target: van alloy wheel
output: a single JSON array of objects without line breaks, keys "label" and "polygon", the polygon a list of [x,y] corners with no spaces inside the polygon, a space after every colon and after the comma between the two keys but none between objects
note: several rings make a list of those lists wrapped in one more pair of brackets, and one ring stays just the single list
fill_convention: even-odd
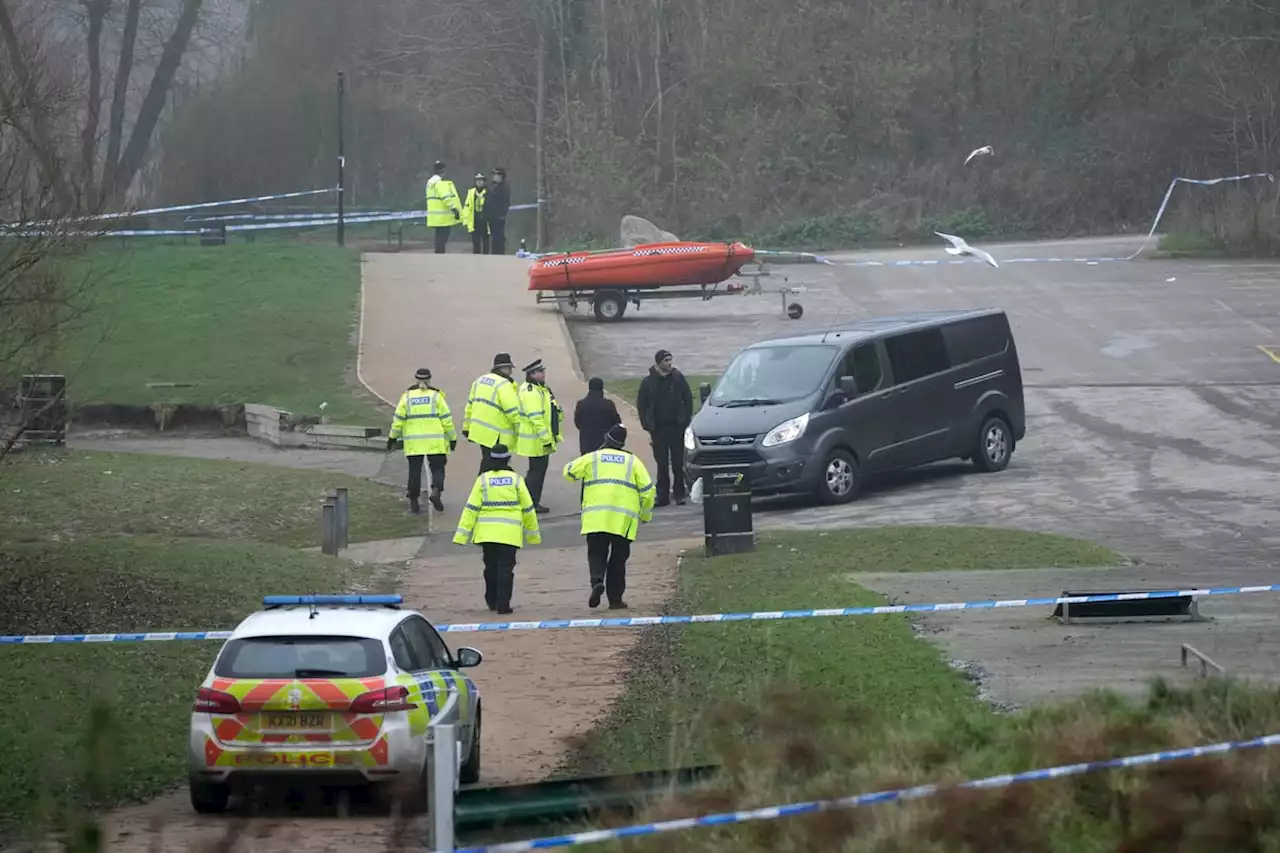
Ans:
[{"label": "van alloy wheel", "polygon": [[1003,470],[1008,466],[1013,448],[1013,439],[1007,423],[1000,417],[992,416],[985,419],[978,434],[973,454],[973,460],[979,469],[985,472],[995,472]]},{"label": "van alloy wheel", "polygon": [[825,503],[834,504],[845,503],[853,499],[858,489],[858,475],[856,462],[845,450],[837,449],[830,452],[825,461],[818,487],[819,497]]}]

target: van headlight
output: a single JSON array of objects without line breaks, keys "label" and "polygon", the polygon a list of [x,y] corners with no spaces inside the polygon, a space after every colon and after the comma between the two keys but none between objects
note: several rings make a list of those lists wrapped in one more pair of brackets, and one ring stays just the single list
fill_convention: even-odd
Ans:
[{"label": "van headlight", "polygon": [[765,437],[762,443],[763,447],[770,447],[794,441],[803,435],[809,421],[810,414],[806,413],[786,421],[773,428]]},{"label": "van headlight", "polygon": [[690,426],[685,429],[683,441],[684,447],[687,451],[691,451],[695,450],[696,446],[695,438],[691,426]]}]

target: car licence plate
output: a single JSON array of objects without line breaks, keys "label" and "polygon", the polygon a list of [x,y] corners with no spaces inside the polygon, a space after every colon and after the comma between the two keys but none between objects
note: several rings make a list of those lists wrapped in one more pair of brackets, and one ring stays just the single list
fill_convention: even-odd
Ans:
[{"label": "car licence plate", "polygon": [[329,714],[322,712],[278,712],[264,714],[263,725],[263,730],[327,730],[330,726]]}]

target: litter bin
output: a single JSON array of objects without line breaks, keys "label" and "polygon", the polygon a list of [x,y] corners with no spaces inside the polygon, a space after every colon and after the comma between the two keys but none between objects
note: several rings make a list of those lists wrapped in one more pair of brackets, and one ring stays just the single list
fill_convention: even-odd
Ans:
[{"label": "litter bin", "polygon": [[34,374],[22,376],[17,400],[22,436],[30,441],[50,441],[58,445],[65,443],[68,419],[68,410],[66,398],[66,377],[62,375],[44,375]]},{"label": "litter bin", "polygon": [[749,468],[725,467],[703,470],[703,507],[706,556],[713,556],[754,551],[755,547],[751,500],[751,481]]}]

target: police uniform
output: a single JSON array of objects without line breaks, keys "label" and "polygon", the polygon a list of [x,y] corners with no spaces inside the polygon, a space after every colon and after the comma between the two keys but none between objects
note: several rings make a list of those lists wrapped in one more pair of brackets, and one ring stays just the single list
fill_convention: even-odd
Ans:
[{"label": "police uniform", "polygon": [[623,599],[626,583],[626,563],[640,523],[651,520],[655,497],[654,484],[645,466],[635,455],[623,449],[627,435],[626,428],[619,423],[608,430],[603,448],[578,457],[564,467],[564,478],[570,481],[583,481],[582,520],[580,533],[586,536],[591,590],[588,605],[593,608],[599,605],[602,595],[607,592],[610,610],[627,608]]},{"label": "police uniform", "polygon": [[545,385],[545,368],[539,358],[525,367],[526,382],[520,385],[518,391],[520,414],[517,430],[518,434],[515,454],[529,458],[529,467],[526,477],[528,487],[538,513],[550,512],[541,501],[550,456],[563,438],[563,412],[550,389]]},{"label": "police uniform", "polygon": [[456,447],[456,435],[451,411],[443,392],[430,386],[431,372],[426,368],[419,368],[415,374],[416,382],[403,393],[395,411],[386,449],[391,450],[397,440],[402,441],[409,468],[406,495],[410,502],[411,512],[418,515],[421,511],[419,503],[424,458],[430,469],[430,500],[436,511],[443,511],[442,493],[445,477],[448,454]]},{"label": "police uniform", "polygon": [[503,614],[511,613],[510,601],[512,596],[517,553],[524,544],[540,544],[541,539],[534,505],[523,479],[508,467],[511,454],[503,444],[493,446],[486,462],[487,468],[476,479],[453,537],[454,544],[466,545],[469,540],[481,546],[483,554],[486,603],[490,610]]},{"label": "police uniform", "polygon": [[472,384],[465,409],[462,433],[468,440],[480,446],[482,453],[480,472],[486,471],[485,464],[491,448],[500,443],[511,448],[517,443],[517,428],[520,408],[517,384],[510,378],[509,371],[514,366],[509,353],[499,353],[494,357],[492,370],[476,379]]},{"label": "police uniform", "polygon": [[456,187],[452,181],[442,177],[446,165],[441,161],[435,161],[433,173],[426,186],[427,227],[434,230],[434,253],[445,254],[451,226],[462,222],[462,211]]}]

